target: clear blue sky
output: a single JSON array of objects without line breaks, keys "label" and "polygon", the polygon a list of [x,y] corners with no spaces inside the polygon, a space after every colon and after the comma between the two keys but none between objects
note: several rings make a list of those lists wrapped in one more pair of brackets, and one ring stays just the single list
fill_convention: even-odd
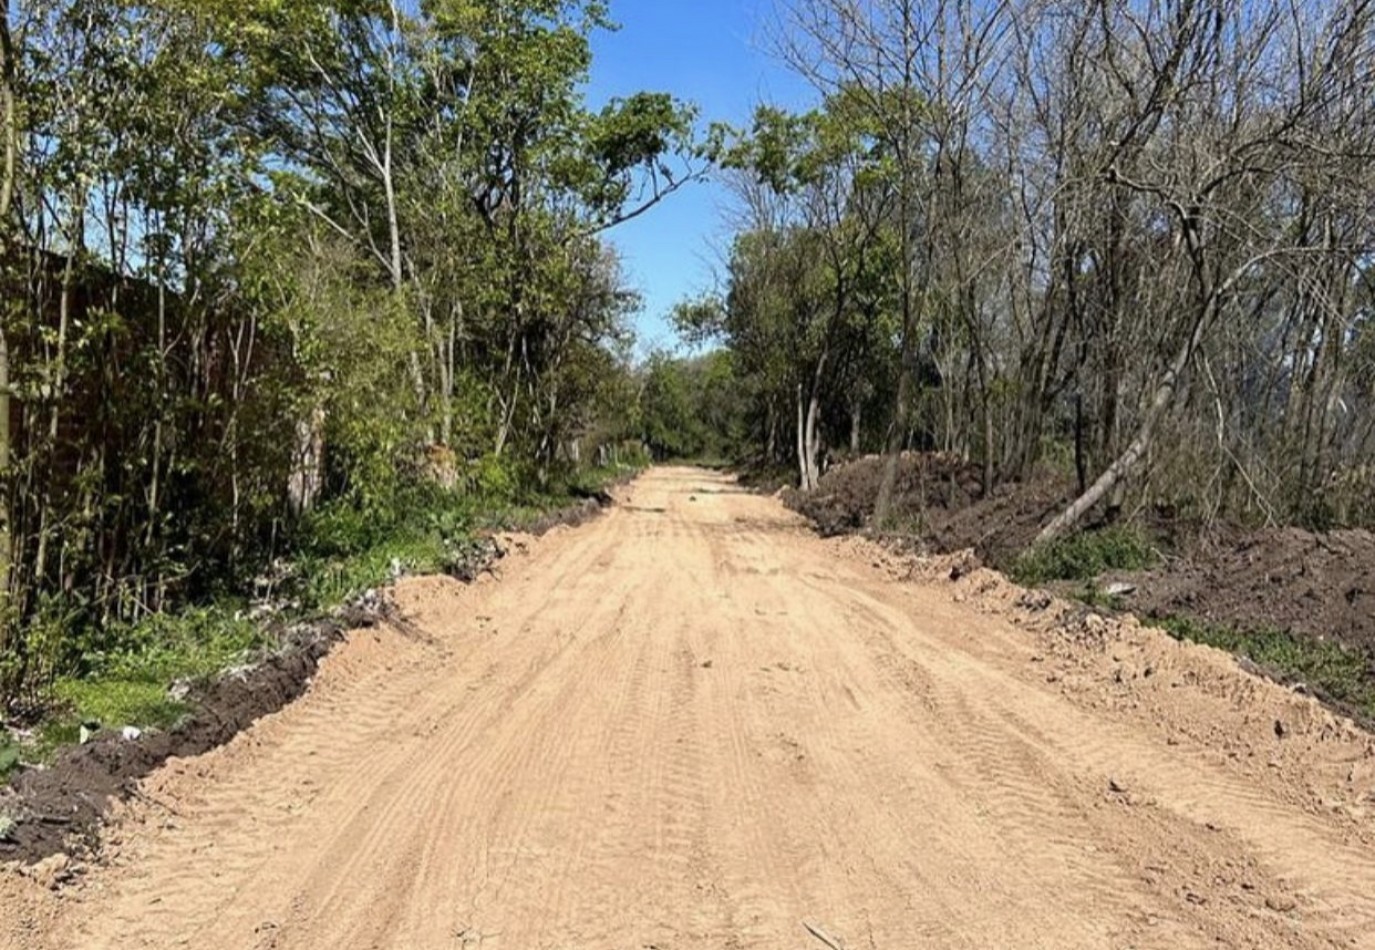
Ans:
[{"label": "clear blue sky", "polygon": [[[597,108],[609,98],[643,90],[669,92],[700,107],[702,126],[717,120],[744,127],[759,101],[801,107],[813,99],[810,89],[767,52],[765,34],[774,0],[611,0],[612,17],[622,25],[620,31],[595,36],[589,104]],[[718,185],[709,182],[682,190],[641,218],[613,230],[609,238],[620,249],[630,281],[644,294],[645,311],[636,319],[640,353],[677,342],[666,316],[678,299],[711,287],[718,251],[727,236],[721,214],[725,199]]]}]

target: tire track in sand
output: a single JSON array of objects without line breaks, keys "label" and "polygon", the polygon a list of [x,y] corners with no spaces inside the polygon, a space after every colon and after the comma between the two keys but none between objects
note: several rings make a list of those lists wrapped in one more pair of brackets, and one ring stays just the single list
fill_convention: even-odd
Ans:
[{"label": "tire track in sand", "polygon": [[[642,477],[621,509],[577,530],[557,532],[502,564],[500,582],[410,582],[398,593],[424,640],[385,631],[357,634],[329,660],[306,698],[217,751],[154,774],[144,791],[167,807],[137,804],[111,829],[113,859],[52,909],[53,928],[0,933],[0,947],[33,950],[73,947],[388,948],[795,950],[819,944],[802,926],[807,920],[854,948],[1375,947],[1374,829],[1300,807],[1306,793],[1287,772],[1257,777],[1197,743],[1164,739],[1244,726],[1288,698],[1271,687],[1237,689],[1232,707],[1184,682],[1158,705],[1159,724],[1075,702],[1030,661],[1034,635],[956,602],[942,589],[892,583],[860,546],[848,552],[813,537],[775,501],[738,492],[721,475],[667,468]],[[1302,754],[1356,759],[1363,751],[1346,739]]]}]

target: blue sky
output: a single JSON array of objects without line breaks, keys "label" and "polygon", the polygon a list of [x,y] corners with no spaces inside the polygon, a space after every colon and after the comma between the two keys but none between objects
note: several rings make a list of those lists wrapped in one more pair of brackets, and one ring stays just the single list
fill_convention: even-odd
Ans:
[{"label": "blue sky", "polygon": [[[669,92],[700,107],[702,124],[720,120],[743,127],[759,101],[802,107],[812,99],[809,88],[766,52],[765,32],[774,0],[612,0],[612,16],[623,28],[595,36],[589,104],[599,106],[611,97],[644,90]],[[719,186],[709,182],[682,190],[646,215],[611,231],[610,238],[620,250],[631,282],[645,295],[645,311],[636,319],[640,353],[677,342],[666,318],[674,302],[712,286],[718,250],[728,236],[721,214],[725,198]]]}]

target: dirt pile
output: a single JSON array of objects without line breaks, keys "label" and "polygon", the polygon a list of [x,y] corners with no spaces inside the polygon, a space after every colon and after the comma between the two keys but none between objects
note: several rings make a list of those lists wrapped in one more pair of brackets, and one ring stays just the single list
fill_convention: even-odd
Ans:
[{"label": "dirt pile", "polygon": [[[910,534],[934,554],[973,549],[984,563],[1004,568],[1033,541],[1042,524],[1067,504],[1073,487],[1062,481],[1048,478],[1000,485],[985,498],[979,468],[950,454],[906,453],[901,457],[895,489],[893,518],[900,531]],[[812,521],[823,536],[832,537],[864,529],[873,512],[885,464],[881,456],[868,456],[829,470],[814,493],[787,492],[785,502]]]},{"label": "dirt pile", "polygon": [[[1366,651],[1375,651],[1375,533],[1357,530],[1316,533],[1292,527],[1259,530],[1225,527],[1200,540],[1198,526],[1169,521],[1156,513],[1147,530],[1164,548],[1162,565],[1147,571],[1108,574],[1099,583],[1121,582],[1137,588],[1121,605],[1134,613],[1154,618],[1182,618],[1237,630],[1278,630],[1337,642]],[[980,563],[1006,571],[1033,542],[1041,527],[1072,498],[1073,483],[1052,478],[1002,485],[982,498],[978,468],[948,455],[908,454],[902,457],[895,499],[895,520],[926,554],[953,554],[972,549]],[[787,504],[811,520],[823,536],[834,536],[863,530],[872,511],[882,475],[882,457],[868,457],[830,470],[814,494],[788,493]],[[1053,585],[1067,594],[1083,589],[1082,580]]]},{"label": "dirt pile", "polygon": [[1155,617],[1181,616],[1240,629],[1277,629],[1335,641],[1360,649],[1375,650],[1375,534],[1360,529],[1319,534],[1292,527],[1255,531],[1225,530],[1186,556],[1170,560],[1158,570],[1111,576],[1138,588],[1125,602],[1133,611]]}]

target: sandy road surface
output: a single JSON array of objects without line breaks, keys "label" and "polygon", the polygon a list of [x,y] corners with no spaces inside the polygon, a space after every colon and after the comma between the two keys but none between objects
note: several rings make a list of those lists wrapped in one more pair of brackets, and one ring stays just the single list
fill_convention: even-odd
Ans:
[{"label": "sandy road surface", "polygon": [[991,575],[900,583],[895,562],[859,542],[819,541],[773,500],[748,495],[711,473],[670,468],[647,474],[604,519],[542,540],[476,587],[417,580],[399,591],[413,628],[357,634],[332,657],[308,697],[211,755],[165,767],[110,831],[110,859],[57,897],[11,876],[0,892],[11,908],[0,941],[18,947],[405,948],[812,948],[1080,947],[1375,946],[1375,824],[1367,811],[1375,784],[1371,741],[1298,696],[1238,673],[1231,661],[1134,626],[1068,625]]}]

